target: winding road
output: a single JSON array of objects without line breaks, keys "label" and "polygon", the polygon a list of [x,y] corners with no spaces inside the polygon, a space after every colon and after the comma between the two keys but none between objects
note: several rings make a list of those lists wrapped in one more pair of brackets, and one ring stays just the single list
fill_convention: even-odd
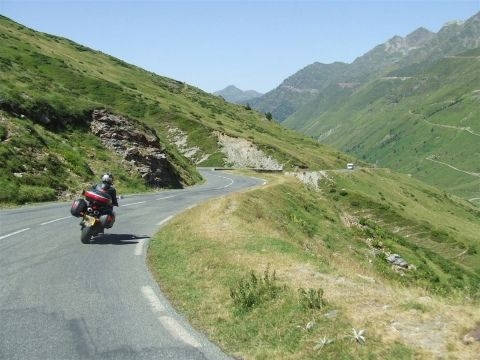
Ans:
[{"label": "winding road", "polygon": [[200,171],[206,180],[205,184],[181,190],[168,190],[153,194],[134,195],[121,200],[117,213],[117,224],[88,246],[80,243],[79,219],[69,216],[70,203],[55,203],[0,211],[0,359],[176,359],[226,359],[226,355],[188,324],[185,319],[174,310],[162,294],[146,267],[145,256],[148,238],[174,215],[199,202],[261,184],[263,180],[243,176],[221,173],[205,169]]}]

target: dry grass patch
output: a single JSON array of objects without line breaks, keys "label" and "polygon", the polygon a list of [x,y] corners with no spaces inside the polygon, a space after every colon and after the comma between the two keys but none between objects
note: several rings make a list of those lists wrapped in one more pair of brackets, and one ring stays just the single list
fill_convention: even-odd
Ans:
[{"label": "dry grass patch", "polygon": [[[248,359],[370,358],[395,359],[425,358],[430,359],[443,357],[473,360],[480,351],[480,345],[476,342],[466,345],[462,339],[480,319],[477,302],[466,299],[462,293],[440,296],[414,285],[403,286],[379,270],[370,259],[369,248],[358,232],[361,227],[353,217],[340,208],[328,207],[321,193],[310,191],[289,177],[273,176],[267,187],[211,201],[182,214],[152,241],[149,256],[149,262],[161,285],[174,303],[185,313],[195,326],[203,330],[229,353]],[[252,271],[259,277],[268,268],[276,271],[276,283],[281,289],[278,295],[262,301],[247,311],[238,311],[229,293]],[[316,310],[302,307],[299,293],[300,289],[322,289],[324,305]],[[362,345],[353,339],[353,327],[357,332],[365,328],[366,343]],[[318,223],[314,228],[310,223],[314,218]]]}]

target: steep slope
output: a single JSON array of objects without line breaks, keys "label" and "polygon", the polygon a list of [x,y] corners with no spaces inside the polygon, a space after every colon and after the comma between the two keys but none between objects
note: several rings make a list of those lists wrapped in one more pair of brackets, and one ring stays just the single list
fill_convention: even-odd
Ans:
[{"label": "steep slope", "polygon": [[[149,253],[150,264],[166,292],[192,323],[206,331],[213,340],[234,356],[240,358],[295,359],[437,359],[441,357],[461,359],[478,359],[480,343],[471,337],[479,328],[480,270],[479,211],[471,204],[407,176],[384,169],[363,169],[349,172],[333,171],[294,174],[301,179],[309,179],[307,186],[291,176],[269,175],[269,184],[259,189],[211,201],[182,214],[154,237]],[[364,341],[351,337],[364,328]],[[192,250],[199,256],[191,257]]]},{"label": "steep slope", "polygon": [[230,85],[225,88],[221,90],[214,92],[214,94],[222,97],[226,100],[233,103],[241,104],[246,103],[255,99],[263,95],[263,94],[258,92],[254,90],[242,90],[233,85]]},{"label": "steep slope", "polygon": [[[183,83],[157,75],[65,39],[31,30],[4,17],[0,17],[0,106],[3,110],[0,130],[1,184],[10,190],[1,196],[0,201],[16,203],[28,201],[28,196],[17,198],[14,190],[19,188],[49,194],[31,198],[40,200],[58,198],[68,190],[77,191],[107,169],[114,169],[116,173],[124,173],[117,183],[122,188],[133,191],[144,190],[149,180],[140,178],[140,168],[146,162],[135,159],[130,149],[113,146],[112,142],[124,141],[128,144],[136,144],[137,140],[157,137],[161,151],[158,155],[167,160],[177,182],[187,186],[201,180],[193,164],[222,166],[226,164],[225,148],[219,142],[219,135],[246,139],[248,143],[287,168],[297,167],[326,168],[343,166],[348,157],[267,120],[264,116],[243,106],[228,103],[220,98]],[[110,115],[126,121],[125,130],[132,126],[144,134],[137,139],[122,139],[122,133],[111,134],[112,140],[94,137],[90,127],[94,109],[105,109]],[[48,170],[47,163],[55,164],[66,171]],[[150,163],[156,162],[148,155]]]},{"label": "steep slope", "polygon": [[476,49],[453,56],[444,58],[433,63],[428,61],[406,67],[374,80],[357,90],[355,94],[315,116],[313,121],[303,122],[304,117],[312,115],[304,109],[284,123],[294,126],[301,125],[299,129],[318,138],[322,141],[357,155],[367,161],[413,174],[423,180],[449,190],[467,198],[477,197],[480,189],[480,167],[478,161],[480,151],[480,49]]},{"label": "steep slope", "polygon": [[[422,27],[417,29],[405,37],[395,36],[386,42],[377,46],[365,54],[356,59],[350,64],[335,63],[331,64],[322,64],[316,63],[308,66],[286,80],[277,88],[269,92],[252,103],[254,107],[262,111],[271,111],[276,120],[281,122],[304,106],[309,107],[308,114],[322,112],[329,103],[319,107],[317,97],[324,98],[330,90],[334,87],[355,89],[375,77],[396,69],[415,63],[427,60],[434,61],[446,55],[450,55],[480,46],[479,36],[480,32],[479,22],[480,12],[464,22],[454,22],[448,23],[436,34]],[[295,121],[304,122],[312,119],[302,113],[289,122],[291,124]],[[352,92],[346,92],[345,96],[350,94]]]}]

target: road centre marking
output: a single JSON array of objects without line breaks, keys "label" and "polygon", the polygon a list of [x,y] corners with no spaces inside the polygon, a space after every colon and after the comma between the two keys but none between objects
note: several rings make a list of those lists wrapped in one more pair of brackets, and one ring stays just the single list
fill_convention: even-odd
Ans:
[{"label": "road centre marking", "polygon": [[121,205],[119,206],[123,207],[132,205],[143,204],[141,203],[146,203],[146,201],[142,201],[138,202],[132,203]]},{"label": "road centre marking", "polygon": [[215,175],[213,176],[217,177],[225,179],[230,180],[230,183],[229,183],[222,187],[213,189],[211,190],[216,190],[229,187],[230,186],[234,183],[234,180],[230,178],[218,175]]},{"label": "road centre marking", "polygon": [[172,198],[178,195],[170,195],[172,196],[162,197],[156,198],[156,200],[160,200]]},{"label": "road centre marking", "polygon": [[175,319],[166,313],[166,307],[162,303],[153,290],[150,286],[142,286],[141,291],[143,295],[148,301],[154,313],[158,313],[158,319],[161,323],[169,332],[172,336],[177,338],[193,347],[197,348],[201,347],[200,343]]},{"label": "road centre marking", "polygon": [[41,226],[49,224],[55,222],[69,218],[71,218],[71,216],[67,216],[60,218],[44,222],[40,224]]},{"label": "road centre marking", "polygon": [[4,239],[5,238],[10,237],[10,236],[18,234],[25,231],[30,230],[30,228],[23,228],[25,229],[18,230],[14,232],[1,236],[0,235],[0,240]]}]

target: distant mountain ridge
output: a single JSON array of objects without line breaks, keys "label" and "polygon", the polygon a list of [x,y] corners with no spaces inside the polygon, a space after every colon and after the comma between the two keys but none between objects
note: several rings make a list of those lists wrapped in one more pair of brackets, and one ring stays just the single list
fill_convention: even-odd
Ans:
[{"label": "distant mountain ridge", "polygon": [[[345,96],[351,95],[352,91],[373,78],[408,65],[427,60],[434,61],[446,55],[450,55],[480,46],[477,23],[480,12],[464,22],[456,21],[446,23],[437,34],[421,27],[404,37],[396,35],[384,43],[379,45],[356,59],[350,64],[339,62],[324,64],[317,62],[307,66],[286,79],[277,87],[259,98],[255,99],[251,104],[254,108],[263,112],[271,112],[277,121],[282,122],[302,107],[315,99],[327,96],[324,92],[340,92]],[[343,92],[334,88],[343,88]]]},{"label": "distant mountain ridge", "polygon": [[[416,176],[422,180],[449,190],[467,198],[479,198],[480,180],[480,167],[477,160],[480,155],[480,45],[480,12],[464,22],[448,22],[436,35],[421,27],[406,37],[394,37],[346,66],[346,72],[331,80],[327,88],[321,90],[284,119],[282,124],[314,137],[321,141],[358,156],[372,163],[393,168]],[[293,76],[299,77],[303,70]]]},{"label": "distant mountain ridge", "polygon": [[222,97],[226,100],[230,102],[239,104],[243,104],[254,99],[258,98],[263,95],[263,94],[254,90],[242,90],[233,85],[230,85],[225,88],[221,90],[214,92],[214,94]]}]

